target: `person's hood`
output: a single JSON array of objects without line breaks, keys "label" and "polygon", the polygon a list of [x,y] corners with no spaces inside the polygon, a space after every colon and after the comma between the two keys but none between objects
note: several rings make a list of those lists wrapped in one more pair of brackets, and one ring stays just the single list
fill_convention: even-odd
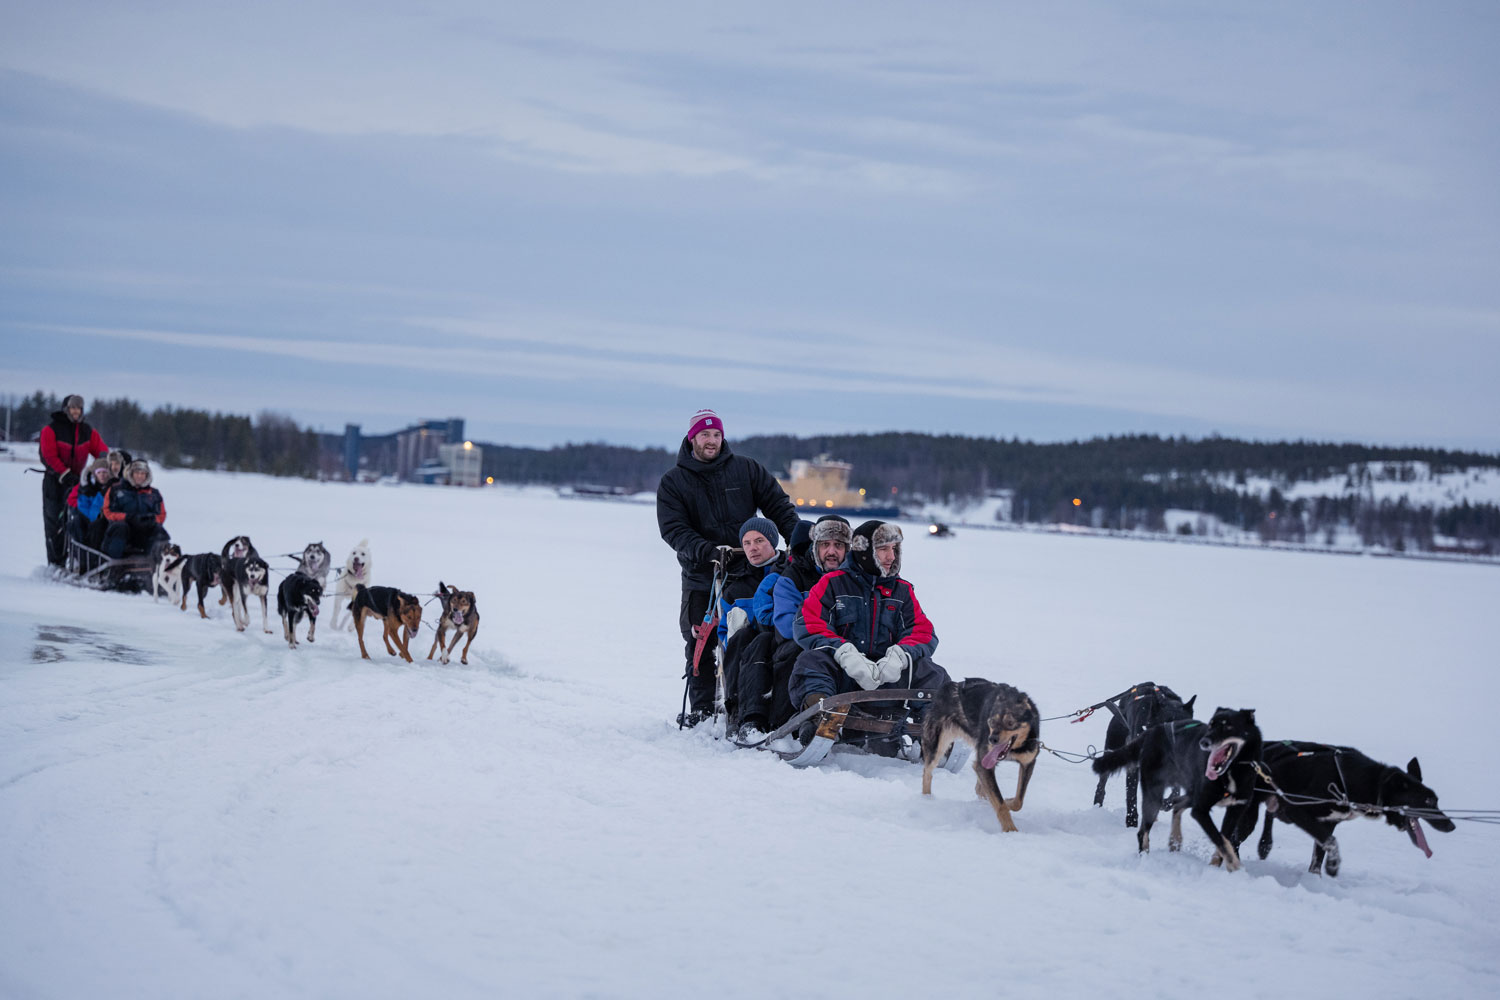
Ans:
[{"label": "person's hood", "polygon": [[[899,576],[901,570],[903,533],[898,525],[878,520],[871,520],[863,523],[854,530],[846,563],[851,563],[861,572],[873,578],[890,578]],[[875,559],[874,549],[879,546],[894,541],[896,558],[889,573],[882,574]]]},{"label": "person's hood", "polygon": [[[150,488],[155,478],[149,465],[145,460],[134,460],[125,469],[122,476],[123,481],[131,487],[138,489]],[[138,487],[131,476],[132,471],[138,468],[145,469],[147,476],[146,481]]]}]

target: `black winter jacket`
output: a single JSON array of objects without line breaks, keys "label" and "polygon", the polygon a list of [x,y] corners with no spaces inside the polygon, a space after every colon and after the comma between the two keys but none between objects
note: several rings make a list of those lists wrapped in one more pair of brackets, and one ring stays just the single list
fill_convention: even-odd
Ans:
[{"label": "black winter jacket", "polygon": [[755,460],[732,454],[727,441],[716,459],[704,464],[693,456],[690,440],[683,438],[675,466],[662,476],[657,492],[657,516],[661,536],[677,553],[685,589],[707,590],[711,587],[712,561],[717,545],[739,546],[738,531],[745,521],[760,513],[774,522],[783,537],[789,537],[798,520],[795,506],[769,472]]}]

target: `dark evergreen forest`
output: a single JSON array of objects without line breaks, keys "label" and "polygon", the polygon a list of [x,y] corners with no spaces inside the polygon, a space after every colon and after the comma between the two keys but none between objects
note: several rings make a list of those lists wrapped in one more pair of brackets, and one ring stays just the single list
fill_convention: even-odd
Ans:
[{"label": "dark evergreen forest", "polygon": [[[1195,510],[1272,541],[1315,542],[1342,528],[1356,530],[1364,544],[1425,551],[1438,547],[1435,535],[1450,538],[1464,551],[1500,553],[1500,506],[1487,502],[1432,506],[1376,499],[1370,485],[1375,479],[1411,481],[1420,476],[1500,468],[1500,455],[1435,449],[1322,442],[1254,442],[1222,437],[1197,439],[1134,435],[1055,443],[907,432],[813,437],[763,436],[731,441],[732,448],[781,474],[794,459],[828,455],[854,465],[851,483],[877,501],[914,506],[927,501],[954,503],[1010,490],[1012,520],[1036,523],[1080,523],[1099,528],[1164,530],[1167,509]],[[109,441],[165,465],[339,479],[344,473],[337,437],[298,427],[289,416],[268,412],[252,417],[164,406],[148,412],[127,398],[91,402],[87,417]],[[638,449],[594,443],[539,449],[478,442],[484,449],[482,474],[502,483],[601,486],[648,492],[675,460],[675,449]],[[11,426],[16,440],[33,440],[61,400],[38,392],[14,407]],[[1337,479],[1336,495],[1288,500],[1281,490],[1292,483]],[[1262,495],[1244,490],[1251,478],[1279,484]]]}]

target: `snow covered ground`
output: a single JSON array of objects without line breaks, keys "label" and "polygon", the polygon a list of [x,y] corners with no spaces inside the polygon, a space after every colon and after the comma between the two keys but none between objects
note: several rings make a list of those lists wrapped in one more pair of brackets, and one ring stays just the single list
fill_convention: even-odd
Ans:
[{"label": "snow covered ground", "polygon": [[[1500,992],[1500,829],[1470,822],[1430,836],[1432,860],[1383,823],[1345,823],[1340,877],[1308,876],[1309,839],[1281,826],[1274,854],[1233,875],[1207,866],[1207,840],[1190,827],[1183,853],[1137,856],[1118,777],[1099,811],[1087,767],[1043,756],[1015,834],[1003,835],[968,777],[938,773],[932,799],[921,797],[919,767],[848,753],[807,772],[671,725],[680,701],[677,568],[647,505],[562,500],[546,492],[323,484],[179,471],[159,472],[174,537],[190,551],[211,550],[244,531],[269,555],[323,540],[339,561],[362,537],[371,540],[376,581],[430,594],[440,579],[476,591],[484,622],[467,666],[360,659],[353,637],[321,626],[317,643],[290,652],[277,634],[237,633],[216,603],[207,622],[142,596],[85,593],[43,578],[37,477],[0,464],[0,552],[0,995],[8,998],[660,996],[1030,996],[1495,995]],[[1446,807],[1500,807],[1489,739],[1500,690],[1494,611],[1500,602],[1497,568],[969,531],[938,540],[911,526],[905,564],[940,635],[939,659],[954,673],[1013,682],[1058,716],[1149,678],[1213,706],[1254,707],[1266,736],[1348,743],[1398,765],[1416,753]],[[1044,741],[1066,751],[1103,743],[1103,714],[1078,725],[1044,723]]]}]

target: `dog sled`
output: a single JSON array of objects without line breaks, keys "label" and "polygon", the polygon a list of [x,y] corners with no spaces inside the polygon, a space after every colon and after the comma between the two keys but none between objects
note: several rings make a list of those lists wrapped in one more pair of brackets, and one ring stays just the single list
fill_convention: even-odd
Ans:
[{"label": "dog sled", "polygon": [[144,552],[114,558],[70,536],[66,538],[65,569],[65,581],[73,585],[96,590],[144,589],[150,585],[151,576],[155,568],[151,554]]},{"label": "dog sled", "polygon": [[[733,741],[737,747],[767,751],[801,769],[821,763],[837,743],[919,763],[921,726],[912,714],[934,699],[936,691],[923,689],[881,689],[872,691],[857,691],[822,698],[817,705],[800,711],[773,732],[754,742]],[[697,641],[690,669],[696,675],[710,635],[717,627],[730,557],[743,550],[728,546],[719,546],[709,603],[702,622],[692,629]],[[716,644],[713,651],[715,680],[713,727],[716,736],[727,735],[728,716],[723,644]],[[775,744],[793,735],[816,716],[812,737],[797,749],[781,749]],[[940,765],[956,773],[969,758],[969,747],[957,742]],[[686,715],[687,690],[685,685],[683,714],[679,716],[679,726]]]},{"label": "dog sled", "polygon": [[[924,689],[881,689],[870,691],[857,691],[823,698],[816,705],[802,711],[771,733],[752,743],[735,741],[738,747],[768,751],[798,768],[813,766],[823,761],[837,743],[864,749],[875,747],[877,753],[914,762],[921,761],[920,724],[911,717],[912,707],[932,702],[937,692]],[[940,766],[956,774],[967,761],[971,751],[966,744],[956,742]],[[795,749],[779,749],[774,744],[793,735],[813,718],[812,736],[805,745]],[[884,705],[884,710],[869,710]]]}]

